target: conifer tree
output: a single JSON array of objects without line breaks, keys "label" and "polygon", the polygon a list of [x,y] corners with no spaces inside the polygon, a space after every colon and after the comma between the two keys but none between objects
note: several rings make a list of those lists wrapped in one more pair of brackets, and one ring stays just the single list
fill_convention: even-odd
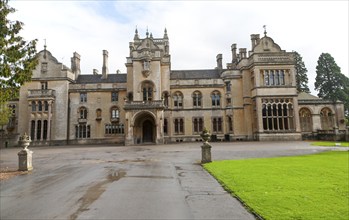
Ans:
[{"label": "conifer tree", "polygon": [[322,53],[318,60],[318,64],[316,68],[315,90],[319,90],[318,96],[325,99],[335,101],[339,100],[343,102],[345,107],[346,115],[348,118],[349,110],[349,78],[342,74],[340,67],[336,63],[333,57],[328,53]]},{"label": "conifer tree", "polygon": [[295,60],[296,78],[296,83],[297,91],[299,92],[303,92],[310,93],[310,91],[308,85],[307,69],[302,59],[302,57],[299,53],[295,51],[294,54]]}]

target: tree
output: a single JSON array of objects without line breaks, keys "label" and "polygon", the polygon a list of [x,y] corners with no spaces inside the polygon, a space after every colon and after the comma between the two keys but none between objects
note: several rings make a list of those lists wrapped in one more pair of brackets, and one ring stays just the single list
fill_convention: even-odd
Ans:
[{"label": "tree", "polygon": [[297,91],[299,92],[303,92],[310,93],[309,86],[308,88],[308,83],[307,70],[301,56],[298,52],[294,51],[295,64],[296,74],[296,83]]},{"label": "tree", "polygon": [[[0,0],[0,107],[0,114],[7,112],[6,108],[4,107],[8,101],[17,97],[18,97],[20,86],[26,82],[31,80],[32,72],[37,65],[36,50],[36,39],[28,42],[25,41],[19,34],[24,24],[19,21],[11,21],[7,18],[10,13],[14,13],[16,10],[8,5],[8,0]],[[5,115],[2,121],[6,120]]]},{"label": "tree", "polygon": [[[19,34],[20,30],[22,29],[23,23],[19,21],[11,21],[6,18],[11,13],[15,12],[15,9],[10,7],[8,4],[8,0],[0,0],[0,62],[0,76],[1,90],[6,96],[1,96],[2,99],[8,100],[8,98],[13,98],[13,96],[19,88],[23,83],[30,80],[31,78],[32,71],[35,67],[37,63],[36,56],[36,41],[38,40],[33,40],[27,43]],[[6,95],[12,95],[9,97]]]},{"label": "tree", "polygon": [[318,64],[316,70],[317,75],[315,80],[315,90],[319,90],[318,96],[325,99],[331,100],[334,102],[338,100],[343,101],[345,109],[347,118],[349,117],[349,78],[342,74],[340,67],[336,63],[334,59],[330,54],[326,53],[322,53],[318,60]]}]

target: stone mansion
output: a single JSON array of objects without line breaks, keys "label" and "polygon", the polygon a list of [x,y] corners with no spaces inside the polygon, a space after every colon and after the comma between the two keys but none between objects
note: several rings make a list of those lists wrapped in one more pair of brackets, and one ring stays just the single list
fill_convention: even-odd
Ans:
[{"label": "stone mansion", "polygon": [[145,38],[141,38],[136,30],[133,41],[129,43],[129,53],[126,60],[127,73],[109,73],[108,68],[108,51],[103,50],[103,65],[101,75],[95,69],[92,74],[81,74],[80,65],[80,55],[74,51],[70,68],[59,62],[46,48],[38,53],[39,62],[33,73],[31,82],[27,82],[21,87],[19,100],[10,101],[10,106],[13,110],[13,116],[6,128],[2,130],[6,144],[14,145],[19,134],[27,133],[31,136],[34,145],[89,144],[111,144],[134,145],[148,143],[158,144],[178,142],[201,141],[200,134],[205,127],[212,133],[212,141],[229,141],[252,140],[264,141],[275,140],[284,141],[315,137],[321,133],[345,133],[344,107],[342,103],[327,101],[306,93],[297,93],[293,52],[286,52],[265,33],[261,39],[259,34],[251,34],[251,49],[237,48],[236,44],[231,45],[232,58],[230,63],[223,67],[221,53],[216,56],[217,66],[211,69],[172,70],[169,38],[165,28],[163,38],[155,38],[147,32]]}]

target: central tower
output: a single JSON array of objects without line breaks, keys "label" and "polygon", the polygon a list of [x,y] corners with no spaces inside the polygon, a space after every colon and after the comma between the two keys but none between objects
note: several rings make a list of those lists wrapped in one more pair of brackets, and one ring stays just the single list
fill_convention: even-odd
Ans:
[{"label": "central tower", "polygon": [[129,43],[130,54],[127,58],[127,97],[125,101],[126,125],[126,137],[125,144],[130,145],[144,143],[154,143],[159,144],[164,142],[163,125],[163,114],[165,106],[163,100],[168,96],[170,89],[170,66],[169,41],[166,28],[163,38],[153,38],[152,34],[147,31],[145,38],[141,39],[138,34],[138,30],[136,28],[134,37],[134,41]]}]

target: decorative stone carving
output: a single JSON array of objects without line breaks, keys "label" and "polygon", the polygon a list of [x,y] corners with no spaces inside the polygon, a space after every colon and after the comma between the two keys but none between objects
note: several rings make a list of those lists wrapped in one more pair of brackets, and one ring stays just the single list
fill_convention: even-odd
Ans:
[{"label": "decorative stone carving", "polygon": [[202,146],[201,145],[202,158],[201,162],[202,164],[212,162],[211,157],[211,146],[208,141],[210,140],[211,135],[209,131],[205,128],[204,127],[202,134],[201,132],[201,136],[204,142]]}]

